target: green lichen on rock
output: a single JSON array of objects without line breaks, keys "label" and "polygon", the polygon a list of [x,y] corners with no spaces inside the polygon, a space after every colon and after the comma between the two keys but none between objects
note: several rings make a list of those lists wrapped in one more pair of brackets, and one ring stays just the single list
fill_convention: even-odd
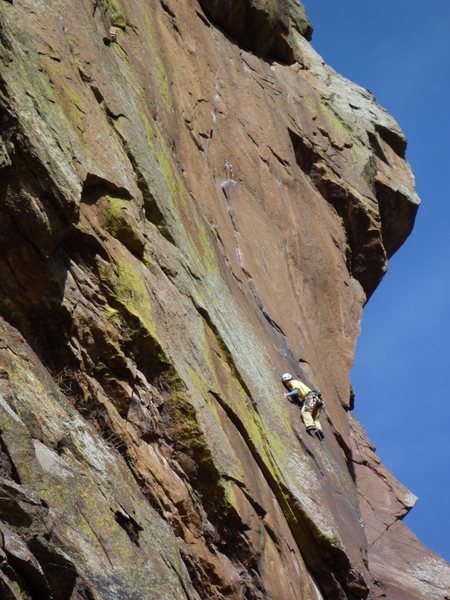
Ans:
[{"label": "green lichen on rock", "polygon": [[363,178],[366,182],[369,188],[372,189],[374,185],[376,176],[378,169],[376,159],[373,155],[370,155],[363,169],[361,174]]},{"label": "green lichen on rock", "polygon": [[108,320],[116,329],[120,330],[121,326],[122,328],[123,321],[121,317],[120,312],[116,309],[113,308],[108,305],[103,306],[103,310],[106,315]]},{"label": "green lichen on rock", "polygon": [[124,30],[126,29],[127,22],[121,11],[120,4],[118,0],[106,0],[108,8],[112,26],[117,27]]},{"label": "green lichen on rock", "polygon": [[112,264],[99,258],[97,264],[98,274],[109,305],[118,311],[120,320],[119,331],[123,345],[132,356],[138,367],[146,376],[149,381],[156,379],[164,380],[167,388],[172,390],[180,388],[185,389],[185,384],[179,385],[179,380],[172,360],[163,347],[158,332],[154,315],[153,305],[156,301],[150,289],[150,274],[138,260],[120,249]]},{"label": "green lichen on rock", "polygon": [[[221,390],[220,394],[212,394],[216,402],[211,402],[211,394],[206,393],[210,410],[222,428],[223,426],[217,410],[217,404],[219,404],[227,416],[238,430],[245,443],[253,454],[266,465],[267,469],[272,473],[273,479],[279,481],[281,476],[279,471],[272,459],[272,452],[268,450],[273,446],[275,453],[279,452],[284,459],[289,450],[281,443],[275,443],[276,435],[269,431],[260,415],[251,402],[248,390],[244,389],[243,384],[233,362],[232,357],[224,341],[218,334],[211,331],[215,338],[215,347],[210,343],[205,343],[205,354],[209,367],[209,371],[214,377],[216,383],[215,388]],[[218,383],[226,377],[226,384]],[[206,390],[208,385],[201,386]],[[213,346],[215,351],[210,351]],[[216,357],[220,357],[219,362]]]},{"label": "green lichen on rock", "polygon": [[123,226],[124,216],[129,204],[129,201],[120,198],[116,198],[106,195],[105,200],[107,207],[107,212],[102,224],[109,233],[115,237]]},{"label": "green lichen on rock", "polygon": [[100,279],[114,302],[125,310],[129,314],[137,318],[140,323],[152,337],[156,337],[155,325],[152,316],[152,309],[150,296],[147,288],[144,274],[136,264],[134,259],[125,255],[117,259],[115,265],[99,260],[98,265],[98,270]]},{"label": "green lichen on rock", "polygon": [[[184,241],[184,245],[180,240],[184,251],[188,254],[191,265],[203,265],[202,271],[210,273],[217,273],[219,269],[216,256],[207,232],[206,225],[202,220],[198,211],[190,199],[184,183],[173,161],[173,156],[157,126],[147,118],[143,118],[148,142],[168,193],[166,197],[172,214],[176,216],[174,226]],[[190,232],[185,225],[188,221],[195,226],[195,236]]]},{"label": "green lichen on rock", "polygon": [[188,456],[195,464],[195,468],[189,473],[192,484],[207,496],[207,491],[221,495],[221,489],[217,486],[220,479],[220,474],[217,468],[204,434],[199,424],[196,410],[187,391],[176,391],[166,405],[166,409],[170,417],[170,434],[173,438],[176,450]]},{"label": "green lichen on rock", "polygon": [[166,67],[161,57],[161,52],[156,43],[156,38],[157,34],[155,28],[155,22],[150,12],[145,12],[143,24],[148,34],[147,40],[151,48],[151,68],[153,72],[164,108],[169,111],[171,110],[173,102],[170,84]]},{"label": "green lichen on rock", "polygon": [[102,224],[106,231],[121,242],[132,252],[142,258],[145,246],[145,240],[138,228],[133,222],[134,218],[129,214],[130,208],[130,201],[110,196],[105,196],[104,201],[105,211],[103,215],[103,219]]},{"label": "green lichen on rock", "polygon": [[165,109],[170,110],[172,107],[172,96],[170,84],[166,70],[163,62],[161,58],[157,55],[156,56],[155,64],[156,68],[156,72],[160,95]]},{"label": "green lichen on rock", "polygon": [[349,123],[344,121],[341,117],[331,106],[326,103],[322,103],[320,107],[320,115],[324,125],[322,125],[321,131],[326,132],[326,137],[328,137],[333,146],[342,149],[345,147],[353,147],[352,138],[353,132]]},{"label": "green lichen on rock", "polygon": [[[171,564],[178,567],[178,557],[174,541],[162,520],[150,511],[144,498],[139,496],[139,489],[122,460],[79,416],[64,400],[62,395],[49,391],[49,376],[32,359],[25,362],[17,357],[9,365],[8,374],[15,397],[14,407],[10,408],[0,398],[0,423],[3,441],[20,477],[21,485],[34,490],[37,498],[41,500],[48,527],[63,546],[67,559],[76,563],[78,573],[99,591],[99,598],[126,597],[153,599],[182,597],[177,577],[165,572],[157,556],[162,553]],[[121,524],[120,516],[127,515],[126,507],[131,497],[139,544]],[[58,453],[54,448],[58,440],[63,440],[64,450]],[[19,590],[17,598],[32,598]],[[114,557],[114,575],[112,575],[110,557]],[[33,523],[32,527],[45,527],[46,523]],[[27,572],[23,578],[27,583]],[[140,530],[143,534],[139,540]]]},{"label": "green lichen on rock", "polygon": [[81,88],[65,76],[65,70],[61,63],[53,60],[47,55],[39,56],[39,67],[36,69],[37,73],[33,75],[33,86],[29,89],[32,89],[39,105],[44,114],[50,114],[54,119],[61,110],[67,121],[79,131],[83,131],[86,112],[86,101],[81,94]]},{"label": "green lichen on rock", "polygon": [[306,14],[305,8],[302,3],[297,0],[289,0],[289,9],[290,23],[292,27],[308,40],[310,40],[312,36],[313,30],[311,23]]},{"label": "green lichen on rock", "polygon": [[139,318],[149,332],[155,335],[155,326],[151,316],[151,305],[147,288],[143,277],[141,273],[129,263],[123,263],[117,264],[117,277],[115,289],[117,299],[125,304],[128,309]]}]

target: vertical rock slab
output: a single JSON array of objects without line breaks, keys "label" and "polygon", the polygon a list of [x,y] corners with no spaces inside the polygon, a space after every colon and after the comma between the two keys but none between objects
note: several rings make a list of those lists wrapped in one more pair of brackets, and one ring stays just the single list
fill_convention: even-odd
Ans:
[{"label": "vertical rock slab", "polygon": [[[400,128],[369,93],[330,70],[309,45],[311,29],[301,4],[288,1],[173,2],[57,0],[50,5],[33,1],[0,5],[0,176],[1,384],[0,463],[5,499],[0,506],[3,557],[0,586],[6,597],[102,598],[317,599],[362,599],[402,585],[393,569],[382,588],[379,567],[389,549],[388,534],[412,502],[411,495],[396,483],[393,497],[382,485],[388,477],[348,415],[352,401],[348,373],[352,363],[362,307],[383,276],[388,258],[410,234],[418,204],[413,177],[404,157],[406,142]],[[327,401],[324,444],[306,435],[298,408],[284,399],[278,376],[287,369],[321,389]],[[422,574],[404,589],[422,599]]]}]

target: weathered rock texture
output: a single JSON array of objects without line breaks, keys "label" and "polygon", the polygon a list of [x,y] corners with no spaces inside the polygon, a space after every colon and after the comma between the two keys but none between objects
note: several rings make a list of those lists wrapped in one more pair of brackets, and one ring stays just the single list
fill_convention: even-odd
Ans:
[{"label": "weathered rock texture", "polygon": [[[0,519],[0,597],[7,599],[99,600],[178,599],[319,600],[377,598],[443,600],[450,581],[447,564],[422,546],[400,522],[416,499],[384,470],[360,427],[349,417],[352,395],[348,378],[363,305],[385,273],[387,259],[409,235],[418,203],[400,128],[367,92],[327,68],[308,43],[312,31],[302,7],[292,0],[76,0],[0,2]],[[306,436],[298,410],[283,398],[278,373],[289,369],[323,391],[328,407],[323,444]]]}]

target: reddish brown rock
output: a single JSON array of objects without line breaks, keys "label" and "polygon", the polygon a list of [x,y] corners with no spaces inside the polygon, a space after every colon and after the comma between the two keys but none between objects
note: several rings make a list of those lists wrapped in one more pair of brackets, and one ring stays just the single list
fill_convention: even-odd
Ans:
[{"label": "reddish brown rock", "polygon": [[411,531],[401,522],[397,522],[369,549],[369,566],[375,582],[374,591],[374,598],[393,598],[400,600],[408,600],[412,598],[419,598],[425,600],[448,600],[450,596],[450,576],[448,563],[423,545]]},{"label": "reddish brown rock", "polygon": [[450,570],[448,564],[441,558],[422,545],[413,533],[400,521],[415,505],[417,498],[399,482],[384,467],[374,452],[374,448],[367,439],[364,431],[356,421],[352,419],[353,441],[352,461],[355,481],[360,497],[360,505],[368,546],[369,569],[374,579],[373,598],[392,598],[396,600],[405,600],[413,598],[442,600],[449,597],[450,583]]},{"label": "reddish brown rock", "polygon": [[[0,4],[0,244],[0,466],[5,494],[0,510],[9,541],[2,544],[0,588],[7,598],[113,598],[196,599],[363,599],[388,590],[422,600],[430,570],[411,567],[415,574],[406,584],[396,561],[383,577],[382,566],[391,551],[391,533],[414,500],[380,465],[362,432],[349,419],[351,395],[348,379],[363,305],[384,274],[389,257],[409,235],[418,205],[413,176],[404,158],[406,142],[398,126],[369,93],[329,69],[308,43],[309,27],[301,6],[291,2],[229,2],[228,7],[212,2],[120,0],[57,0],[39,10],[33,3]],[[278,374],[288,369],[321,389],[327,401],[324,444],[307,436],[297,408],[283,398]],[[423,565],[433,555],[413,546]],[[438,567],[443,578],[449,573],[441,560]]]}]

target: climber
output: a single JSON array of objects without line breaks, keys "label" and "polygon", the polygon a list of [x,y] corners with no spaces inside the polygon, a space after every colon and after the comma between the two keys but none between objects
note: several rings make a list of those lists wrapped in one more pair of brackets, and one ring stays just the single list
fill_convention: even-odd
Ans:
[{"label": "climber", "polygon": [[294,379],[290,373],[283,373],[281,380],[288,392],[283,395],[291,401],[298,401],[301,407],[301,415],[307,431],[311,436],[315,436],[321,441],[325,438],[322,429],[319,419],[321,413],[325,405],[319,390],[312,390],[302,382]]}]

